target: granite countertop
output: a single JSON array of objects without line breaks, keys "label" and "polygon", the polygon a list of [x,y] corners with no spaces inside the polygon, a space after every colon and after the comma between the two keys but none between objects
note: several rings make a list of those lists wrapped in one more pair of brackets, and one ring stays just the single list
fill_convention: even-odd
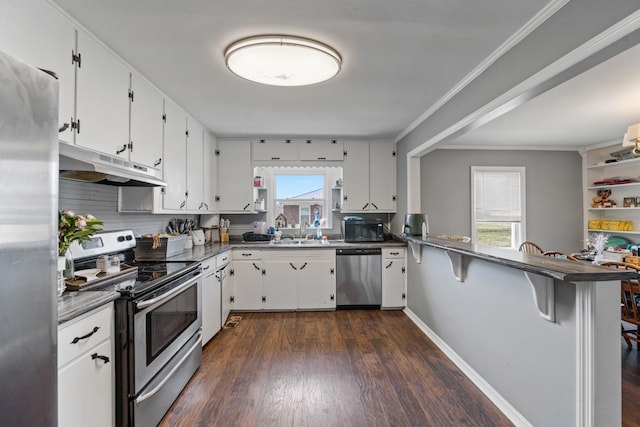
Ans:
[{"label": "granite countertop", "polygon": [[[235,248],[248,248],[264,250],[282,250],[331,249],[351,247],[403,247],[408,244],[404,241],[396,239],[390,241],[359,243],[346,243],[340,240],[331,240],[329,244],[323,244],[313,240],[306,241],[302,244],[294,243],[289,243],[285,240],[279,243],[263,242],[254,242],[248,243],[240,241],[232,241],[228,243],[222,243],[218,242],[195,246],[190,249],[185,249],[182,254],[170,257],[169,261],[177,262],[192,261],[199,262]],[[68,291],[58,298],[58,324],[63,323],[120,297],[118,292],[94,291]]]},{"label": "granite countertop", "polygon": [[119,298],[120,294],[114,291],[88,291],[84,292],[70,291],[57,298],[58,325],[62,324],[103,305],[111,302]]},{"label": "granite countertop", "polygon": [[252,242],[232,241],[229,243],[208,243],[204,245],[195,246],[190,249],[185,249],[182,254],[169,258],[170,261],[201,261],[208,258],[229,250],[237,248],[243,248],[275,250],[289,250],[293,249],[297,250],[316,249],[332,249],[354,247],[406,247],[407,243],[402,240],[395,239],[381,242],[347,243],[341,240],[329,240],[329,244],[323,244],[315,240],[306,240],[301,244],[285,240],[278,243],[266,242]]},{"label": "granite countertop", "polygon": [[638,279],[639,275],[634,271],[608,268],[589,263],[577,262],[557,258],[528,254],[516,250],[491,247],[451,240],[429,237],[425,240],[407,236],[401,238],[410,244],[424,245],[467,256],[484,260],[505,266],[567,282],[608,281],[626,279]]}]

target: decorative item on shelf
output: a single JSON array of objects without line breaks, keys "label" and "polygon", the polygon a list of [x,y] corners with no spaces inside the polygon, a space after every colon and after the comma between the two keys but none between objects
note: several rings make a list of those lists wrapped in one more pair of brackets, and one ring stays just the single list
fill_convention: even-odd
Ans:
[{"label": "decorative item on shelf", "polygon": [[591,230],[598,230],[621,231],[634,231],[633,221],[627,220],[605,219],[604,220],[598,219],[592,219],[588,221],[588,228]]},{"label": "decorative item on shelf", "polygon": [[636,197],[625,197],[623,200],[623,206],[626,207],[636,207]]},{"label": "decorative item on shelf", "polygon": [[98,231],[101,231],[103,222],[97,219],[92,215],[88,214],[82,215],[77,215],[72,211],[67,210],[59,212],[58,233],[58,257],[65,257],[65,265],[63,277],[67,280],[73,280],[74,276],[74,266],[72,257],[68,250],[70,245],[75,241],[86,241],[91,239],[91,235]]},{"label": "decorative item on shelf", "polygon": [[288,221],[286,217],[281,213],[275,219],[275,226],[278,228],[286,228],[287,226]]},{"label": "decorative item on shelf", "polygon": [[608,198],[612,195],[611,189],[602,189],[597,191],[597,195],[593,199],[591,206],[593,208],[608,208],[615,207],[616,203]]},{"label": "decorative item on shelf", "polygon": [[590,245],[594,248],[595,252],[595,258],[592,264],[600,264],[603,259],[603,252],[609,238],[609,233],[592,233],[589,238]]}]

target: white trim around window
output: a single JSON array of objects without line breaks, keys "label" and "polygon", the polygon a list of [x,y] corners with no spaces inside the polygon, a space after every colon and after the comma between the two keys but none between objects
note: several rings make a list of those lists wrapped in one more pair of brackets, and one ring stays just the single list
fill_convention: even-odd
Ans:
[{"label": "white trim around window", "polygon": [[[477,212],[476,207],[476,173],[483,173],[491,172],[500,173],[517,173],[519,177],[520,216],[519,227],[515,221],[512,230],[512,238],[511,247],[516,249],[522,241],[526,241],[526,190],[525,167],[484,166],[471,166],[471,228],[472,242],[478,243],[478,234],[476,225],[478,219],[476,216]],[[512,222],[513,218],[509,218],[508,222]]]}]

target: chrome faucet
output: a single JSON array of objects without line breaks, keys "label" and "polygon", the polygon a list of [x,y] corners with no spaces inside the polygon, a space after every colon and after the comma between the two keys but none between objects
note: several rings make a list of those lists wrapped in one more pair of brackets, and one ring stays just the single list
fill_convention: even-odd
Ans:
[{"label": "chrome faucet", "polygon": [[299,234],[299,238],[302,239],[302,234],[303,228],[310,226],[309,225],[309,224],[306,220],[302,220],[300,224]]}]

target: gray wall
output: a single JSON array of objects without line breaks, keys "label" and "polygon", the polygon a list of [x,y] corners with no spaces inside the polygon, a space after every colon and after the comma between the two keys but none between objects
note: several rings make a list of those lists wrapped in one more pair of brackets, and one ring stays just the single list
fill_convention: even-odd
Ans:
[{"label": "gray wall", "polygon": [[534,426],[562,427],[575,425],[576,379],[576,358],[575,285],[556,281],[556,323],[547,322],[539,316],[533,300],[532,291],[522,271],[475,259],[469,259],[465,281],[461,284],[453,277],[445,251],[428,247],[422,247],[422,263],[418,264],[408,254],[408,307],[457,354]]},{"label": "gray wall", "polygon": [[536,242],[545,250],[557,250],[571,253],[582,249],[583,219],[581,168],[581,156],[576,152],[553,151],[483,150],[435,150],[421,158],[421,200],[422,210],[428,214],[431,235],[446,234],[471,236],[471,191],[470,166],[522,166],[526,168],[526,239]]},{"label": "gray wall", "polygon": [[177,213],[173,215],[164,215],[120,213],[117,212],[117,187],[105,185],[80,182],[59,179],[59,210],[71,210],[78,214],[88,213],[103,221],[105,230],[131,229],[137,234],[147,234],[164,232],[169,220],[174,217],[194,219],[197,215],[188,215]]}]

